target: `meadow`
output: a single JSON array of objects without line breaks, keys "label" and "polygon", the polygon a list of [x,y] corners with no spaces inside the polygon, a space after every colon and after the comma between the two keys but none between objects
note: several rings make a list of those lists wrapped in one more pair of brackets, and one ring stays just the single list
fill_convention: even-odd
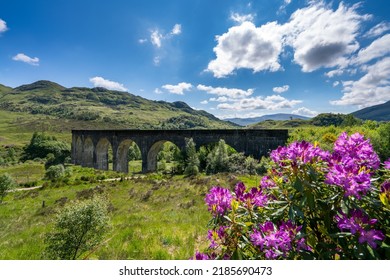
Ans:
[{"label": "meadow", "polygon": [[[207,224],[210,217],[204,202],[205,195],[211,186],[220,184],[234,186],[238,180],[243,180],[249,184],[255,185],[259,179],[254,176],[237,177],[225,174],[209,176],[202,175],[188,178],[179,175],[175,176],[156,174],[143,175],[139,174],[125,178],[122,174],[106,171],[100,171],[71,165],[72,174],[68,182],[59,184],[47,183],[41,188],[32,190],[16,191],[8,194],[1,205],[0,218],[0,259],[21,260],[37,260],[45,258],[43,252],[45,247],[44,236],[52,229],[54,217],[66,205],[73,201],[89,199],[93,196],[105,196],[109,202],[110,229],[103,242],[99,247],[85,255],[84,259],[187,259],[194,255],[195,251],[205,249],[207,245]],[[29,165],[20,165],[19,168],[8,168],[7,173],[15,176],[22,166],[28,169]],[[109,180],[115,177],[119,180]]]}]

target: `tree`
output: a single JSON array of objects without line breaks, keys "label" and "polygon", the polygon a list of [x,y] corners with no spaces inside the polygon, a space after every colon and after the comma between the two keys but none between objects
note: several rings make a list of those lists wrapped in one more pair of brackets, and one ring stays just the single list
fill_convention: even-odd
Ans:
[{"label": "tree", "polygon": [[12,189],[15,184],[15,183],[12,177],[8,174],[2,174],[4,175],[0,175],[0,202],[1,204],[3,200],[9,190]]},{"label": "tree", "polygon": [[224,172],[228,171],[229,167],[229,160],[227,148],[224,140],[222,139],[221,139],[216,146],[207,157],[207,161],[206,172],[209,173],[213,173]]},{"label": "tree", "polygon": [[185,152],[186,156],[185,161],[185,168],[184,173],[189,176],[193,175],[197,175],[199,172],[199,166],[200,162],[198,156],[196,152],[196,147],[194,142],[192,138],[186,138],[185,141],[186,141]]},{"label": "tree", "polygon": [[64,163],[65,159],[70,156],[70,145],[62,141],[57,140],[55,137],[49,136],[43,133],[39,133],[35,132],[32,137],[29,144],[24,148],[24,152],[22,160],[32,160],[36,158],[40,158],[43,159],[47,157],[50,153],[54,155],[54,157],[51,156],[50,160],[48,162],[45,167],[47,168],[51,165],[55,165],[57,164]]},{"label": "tree", "polygon": [[109,220],[107,208],[107,202],[101,198],[95,198],[93,199],[71,204],[64,208],[57,216],[55,222],[53,231],[47,234],[45,238],[46,247],[45,250],[46,256],[51,259],[77,259],[87,252],[95,248],[102,240],[109,227]]}]

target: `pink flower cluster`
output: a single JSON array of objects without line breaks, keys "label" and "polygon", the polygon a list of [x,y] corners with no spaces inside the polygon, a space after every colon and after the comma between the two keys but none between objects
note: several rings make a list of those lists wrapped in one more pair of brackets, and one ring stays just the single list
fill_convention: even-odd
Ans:
[{"label": "pink flower cluster", "polygon": [[250,236],[252,244],[259,247],[260,250],[264,252],[267,259],[276,259],[279,257],[286,257],[291,251],[295,247],[297,251],[310,250],[310,247],[306,245],[304,238],[296,238],[303,226],[297,226],[293,225],[291,221],[286,222],[282,222],[278,229],[276,225],[269,221],[268,221],[263,224],[259,225],[258,229],[254,229],[253,233]]},{"label": "pink flower cluster", "polygon": [[308,142],[303,141],[301,142],[295,142],[287,146],[279,147],[271,152],[270,156],[272,160],[280,166],[287,166],[291,164],[293,166],[299,166],[302,164],[312,163],[320,160],[323,161],[327,161],[330,156],[329,152],[324,151],[320,148],[315,146]]},{"label": "pink flower cluster", "polygon": [[248,203],[255,206],[262,207],[266,205],[268,201],[268,197],[265,193],[264,195],[262,191],[260,188],[251,188],[248,193],[247,191],[246,193],[246,186],[241,182],[236,185],[235,189],[235,193],[238,201]]},{"label": "pink flower cluster", "polygon": [[380,162],[378,155],[374,151],[372,146],[368,140],[364,140],[363,136],[358,133],[353,134],[350,137],[344,132],[336,141],[334,145],[334,152],[329,164],[329,170],[325,181],[327,184],[331,184],[339,186],[343,188],[346,196],[353,196],[359,199],[369,191],[371,187],[371,172],[374,170],[379,168]]},{"label": "pink flower cluster", "polygon": [[340,230],[349,231],[352,235],[357,235],[359,239],[358,240],[360,244],[366,242],[373,248],[377,247],[376,241],[384,240],[385,236],[380,230],[372,229],[372,226],[378,221],[375,219],[371,219],[359,209],[355,209],[350,212],[350,216],[348,216],[344,213],[340,211],[340,214],[335,216],[335,218],[337,225]]}]

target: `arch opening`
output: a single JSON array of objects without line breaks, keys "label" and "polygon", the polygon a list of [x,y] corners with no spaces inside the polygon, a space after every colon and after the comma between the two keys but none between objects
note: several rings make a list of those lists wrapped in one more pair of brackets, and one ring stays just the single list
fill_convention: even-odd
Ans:
[{"label": "arch opening", "polygon": [[89,167],[94,167],[93,154],[94,156],[94,145],[92,139],[89,137],[84,140],[84,142],[82,156],[82,166]]},{"label": "arch opening", "polygon": [[162,140],[153,144],[149,150],[147,158],[147,171],[152,172],[157,171],[165,173],[176,173],[179,167],[180,163],[179,163],[181,155],[181,151],[179,147],[174,143],[170,141],[166,140]]},{"label": "arch opening", "polygon": [[138,173],[142,172],[142,156],[141,151],[139,147],[136,142],[130,139],[126,139],[119,144],[116,155],[116,161],[114,164],[114,170],[125,173]]},{"label": "arch opening", "polygon": [[109,166],[112,161],[112,149],[111,144],[107,138],[101,138],[96,146],[96,168],[98,169],[105,170],[109,170]]}]

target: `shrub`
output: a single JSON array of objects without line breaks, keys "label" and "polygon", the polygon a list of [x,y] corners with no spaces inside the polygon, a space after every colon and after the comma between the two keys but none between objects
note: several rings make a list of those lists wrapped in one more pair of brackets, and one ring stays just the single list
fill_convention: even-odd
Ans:
[{"label": "shrub", "polygon": [[63,165],[61,164],[57,165],[55,165],[51,166],[47,169],[45,174],[45,178],[49,180],[55,181],[61,178],[65,175],[65,169]]},{"label": "shrub", "polygon": [[95,198],[92,200],[88,200],[71,204],[65,207],[57,216],[55,222],[53,231],[49,233],[45,236],[45,240],[46,246],[44,255],[50,259],[60,259],[67,260],[72,259],[74,260],[79,258],[87,252],[95,248],[101,241],[109,226],[109,221],[107,209],[107,202],[100,198]]},{"label": "shrub", "polygon": [[350,136],[344,133],[335,141],[332,153],[323,150],[317,146],[304,141],[291,143],[288,147],[280,147],[270,153],[271,165],[258,187],[248,188],[242,183],[238,183],[233,192],[228,189],[217,186],[213,187],[206,196],[205,200],[212,217],[209,224],[211,228],[208,232],[209,246],[205,253],[196,253],[195,259],[371,259],[389,259],[390,252],[390,159],[384,162],[383,168],[369,140],[365,140],[362,135],[356,133]]},{"label": "shrub", "polygon": [[2,174],[4,175],[0,175],[0,202],[1,204],[4,198],[7,194],[9,190],[10,190],[14,187],[15,183],[12,177],[8,174]]}]

